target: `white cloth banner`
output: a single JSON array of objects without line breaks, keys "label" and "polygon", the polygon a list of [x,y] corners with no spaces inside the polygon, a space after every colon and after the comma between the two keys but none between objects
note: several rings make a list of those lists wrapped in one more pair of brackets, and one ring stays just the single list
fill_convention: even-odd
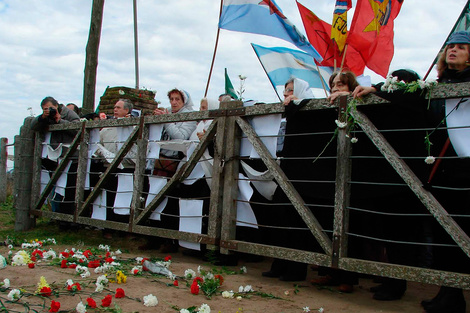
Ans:
[{"label": "white cloth banner", "polygon": [[[250,120],[250,123],[256,133],[267,148],[273,157],[276,157],[277,137],[281,123],[282,118],[281,114],[273,114],[271,115],[255,117]],[[240,152],[240,156],[248,156],[251,158],[259,158],[259,155],[246,137],[243,137],[241,143]],[[272,137],[264,137],[266,136],[274,136]]]},{"label": "white cloth banner", "polygon": [[118,185],[115,198],[114,205],[114,213],[121,215],[129,215],[133,192],[133,178],[134,178],[132,173],[117,173],[118,181]]},{"label": "white cloth banner", "polygon": [[257,224],[257,220],[251,206],[248,202],[244,202],[250,200],[253,194],[253,190],[250,185],[250,183],[245,176],[239,173],[239,178],[238,187],[239,189],[237,205],[237,219],[236,226],[243,226],[247,227],[258,228]]},{"label": "white cloth banner", "polygon": [[262,196],[269,200],[272,200],[275,191],[278,185],[274,182],[271,174],[268,170],[264,172],[260,172],[255,170],[243,161],[241,161],[241,165],[248,177],[248,178],[252,180],[251,182]]},{"label": "white cloth banner", "polygon": [[67,182],[67,180],[68,172],[72,163],[72,161],[69,161],[63,172],[62,171],[61,175],[57,181],[55,189],[55,192],[61,195],[61,196],[65,196],[65,189]]},{"label": "white cloth banner", "polygon": [[[166,184],[167,182],[167,178],[165,178],[150,176],[149,179],[149,193],[146,202],[146,207],[148,206],[155,197],[162,189]],[[164,209],[165,208],[168,201],[168,197],[165,197],[155,210],[152,213],[149,218],[149,219],[154,220],[161,220],[161,214]]]},{"label": "white cloth banner", "polygon": [[41,171],[40,182],[41,188],[40,192],[41,194],[43,193],[45,188],[49,182],[50,180],[50,178],[49,171],[42,169]]},{"label": "white cloth banner", "polygon": [[90,135],[88,149],[88,153],[87,166],[85,180],[85,190],[89,190],[90,188],[90,174],[91,162],[93,154],[95,153],[98,148],[98,144],[100,140],[100,135],[99,130],[100,129],[96,128],[90,131]]},{"label": "white cloth banner", "polygon": [[98,197],[94,200],[93,205],[93,209],[91,218],[94,219],[102,220],[106,220],[107,214],[107,210],[106,206],[107,202],[107,195],[106,191],[102,190]]},{"label": "white cloth banner", "polygon": [[[179,201],[180,215],[179,230],[186,232],[201,234],[202,230],[202,220],[203,200],[188,200],[180,199]],[[200,251],[200,244],[198,243],[191,242],[180,240],[179,241],[180,246],[186,248]]]},{"label": "white cloth banner", "polygon": [[[470,156],[470,98],[463,98],[459,99],[446,99],[446,119],[447,127],[451,128],[454,127],[464,127],[466,128],[454,129],[448,129],[449,137],[454,149],[459,157],[463,157]],[[455,107],[458,105],[457,109]]]},{"label": "white cloth banner", "polygon": [[153,124],[149,126],[149,136],[148,140],[149,140],[147,148],[147,159],[157,159],[159,156],[160,151],[160,147],[158,144],[161,138],[163,129],[163,124]]}]

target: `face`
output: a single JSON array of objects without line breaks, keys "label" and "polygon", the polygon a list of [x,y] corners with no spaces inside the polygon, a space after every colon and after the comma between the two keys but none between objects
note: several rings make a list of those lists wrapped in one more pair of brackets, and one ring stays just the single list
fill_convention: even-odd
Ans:
[{"label": "face", "polygon": [[208,110],[208,101],[206,100],[201,100],[200,107],[200,111],[204,111]]},{"label": "face", "polygon": [[69,104],[69,105],[66,106],[67,108],[73,111],[74,110],[74,106]]},{"label": "face", "polygon": [[117,118],[121,118],[126,117],[129,112],[124,106],[124,102],[122,101],[117,101],[114,107],[114,117]]},{"label": "face", "polygon": [[174,92],[170,94],[169,98],[171,106],[172,112],[172,113],[176,113],[184,106],[184,102],[182,98],[180,93]]},{"label": "face", "polygon": [[467,67],[467,61],[469,61],[470,54],[469,51],[469,45],[465,44],[449,44],[447,47],[446,58],[446,62],[448,65],[449,69],[461,70]]},{"label": "face", "polygon": [[340,75],[342,74],[337,74],[333,80],[331,88],[331,93],[339,92],[343,91],[348,92],[350,92],[349,87],[348,85],[340,81]]},{"label": "face", "polygon": [[287,84],[284,90],[284,98],[286,98],[291,95],[293,95],[294,89],[294,84],[295,83],[291,82]]},{"label": "face", "polygon": [[43,110],[45,110],[51,107],[55,109],[59,108],[58,107],[53,105],[53,103],[52,102],[49,102],[45,103],[42,107]]}]

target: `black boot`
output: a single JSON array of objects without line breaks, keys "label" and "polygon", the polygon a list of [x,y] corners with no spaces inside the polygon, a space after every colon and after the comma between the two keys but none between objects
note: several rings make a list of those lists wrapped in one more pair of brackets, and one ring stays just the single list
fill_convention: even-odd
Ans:
[{"label": "black boot", "polygon": [[466,313],[466,303],[464,298],[462,289],[447,287],[441,287],[440,291],[441,295],[438,299],[434,301],[425,308],[426,313],[440,313],[444,312],[449,313]]},{"label": "black boot", "polygon": [[389,278],[384,278],[383,284],[381,286],[375,293],[373,296],[373,299],[381,301],[390,301],[397,300],[401,299],[405,292],[407,287],[407,282],[404,280]]},{"label": "black boot", "polygon": [[262,272],[262,276],[266,277],[277,278],[284,274],[286,272],[287,268],[287,261],[282,259],[274,259],[271,265],[270,271]]}]

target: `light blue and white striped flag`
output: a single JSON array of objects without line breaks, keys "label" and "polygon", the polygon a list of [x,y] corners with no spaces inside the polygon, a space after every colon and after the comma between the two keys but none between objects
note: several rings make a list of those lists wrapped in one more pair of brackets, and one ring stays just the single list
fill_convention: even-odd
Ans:
[{"label": "light blue and white striped flag", "polygon": [[329,92],[328,82],[329,78],[333,72],[333,68],[329,67],[318,67],[320,74],[318,71],[312,56],[304,52],[282,47],[275,47],[269,48],[260,46],[252,43],[252,46],[268,76],[273,86],[284,86],[287,80],[293,76],[299,78],[308,82],[311,88],[324,88],[321,80],[323,79],[324,85]]}]

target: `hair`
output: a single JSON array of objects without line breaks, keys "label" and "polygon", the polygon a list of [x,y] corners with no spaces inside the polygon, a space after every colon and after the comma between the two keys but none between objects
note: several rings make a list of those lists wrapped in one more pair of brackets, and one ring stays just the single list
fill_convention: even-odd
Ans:
[{"label": "hair", "polygon": [[58,101],[52,97],[51,96],[47,96],[49,97],[46,97],[42,100],[40,104],[41,108],[46,104],[49,102],[50,102],[56,107],[60,106],[59,105]]},{"label": "hair", "polygon": [[95,120],[93,119],[97,118],[99,119],[100,117],[98,113],[89,113],[82,116],[82,117],[88,120]]},{"label": "hair", "polygon": [[[436,61],[437,66],[438,78],[442,76],[444,72],[448,67],[448,65],[446,61],[446,57],[449,45],[446,45],[446,47],[444,49],[439,55],[437,62]],[[470,45],[468,44],[464,44],[469,52],[469,56],[470,54]],[[468,67],[470,64],[469,62],[467,65]]]},{"label": "hair", "polygon": [[133,106],[133,103],[128,99],[124,99],[122,98],[118,100],[118,102],[121,101],[124,103],[124,108],[128,110],[128,114],[130,114],[132,112],[134,104]]},{"label": "hair", "polygon": [[295,78],[291,77],[292,78],[289,78],[286,82],[284,86],[286,88],[288,84],[293,83],[294,83]]},{"label": "hair", "polygon": [[343,84],[347,85],[350,91],[353,91],[359,84],[357,80],[356,75],[351,71],[344,71],[340,72],[335,72],[330,76],[329,83],[329,87],[331,88],[333,81],[337,75],[341,75],[339,79]]},{"label": "hair", "polygon": [[[230,101],[228,100],[234,99],[233,96],[227,93],[223,93],[219,95],[219,98],[224,99],[226,99],[222,101]],[[227,99],[227,97],[229,98],[231,99]]]},{"label": "hair", "polygon": [[72,103],[68,103],[66,106],[72,105],[73,107],[73,111],[78,115],[80,115],[80,111],[82,111],[80,109],[76,104]]},{"label": "hair", "polygon": [[397,77],[399,81],[403,81],[407,83],[413,82],[418,80],[421,78],[420,77],[415,71],[408,69],[400,69],[392,72],[391,74],[393,77]]},{"label": "hair", "polygon": [[175,88],[173,89],[169,91],[168,91],[167,95],[169,99],[171,95],[171,94],[176,93],[177,93],[181,96],[181,100],[182,98],[183,102],[185,102],[184,99],[185,99],[183,94],[179,89]]}]

